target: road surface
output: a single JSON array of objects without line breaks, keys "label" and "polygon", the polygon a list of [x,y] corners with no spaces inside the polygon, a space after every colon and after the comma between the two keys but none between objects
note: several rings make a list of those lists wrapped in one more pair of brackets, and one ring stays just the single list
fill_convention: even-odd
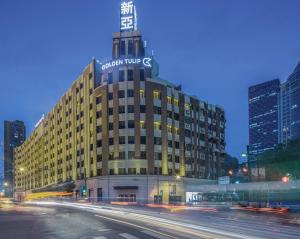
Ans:
[{"label": "road surface", "polygon": [[265,215],[259,215],[242,212],[209,212],[205,211],[189,212],[161,212],[156,210],[132,209],[107,206],[100,206],[71,203],[51,203],[46,203],[19,205],[12,205],[4,206],[0,211],[0,239],[7,239],[99,239],[152,239],[156,238],[161,239],[187,239],[201,238],[206,239],[221,238],[241,238],[245,239],[264,238],[270,238],[274,239],[278,238],[293,239],[300,239],[300,229],[297,218],[289,217],[289,218]]}]

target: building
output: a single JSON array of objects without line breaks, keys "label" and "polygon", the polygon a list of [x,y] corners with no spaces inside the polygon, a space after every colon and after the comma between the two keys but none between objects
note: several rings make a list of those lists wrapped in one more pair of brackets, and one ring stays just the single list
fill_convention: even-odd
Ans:
[{"label": "building", "polygon": [[25,140],[26,135],[26,131],[25,126],[23,122],[18,120],[16,121],[5,121],[4,124],[4,180],[7,185],[8,185],[5,190],[5,195],[8,196],[13,196],[14,176],[14,149],[22,144]]},{"label": "building", "polygon": [[4,182],[4,160],[0,159],[0,193],[4,192],[4,184],[3,186]]},{"label": "building", "polygon": [[100,62],[95,59],[85,68],[82,74],[48,114],[44,118],[24,144],[15,150],[16,158],[15,169],[17,173],[15,177],[16,193],[20,195],[23,190],[36,192],[51,187],[62,186],[69,182],[75,184],[76,197],[80,197],[86,189],[90,198],[113,200],[117,198],[145,201],[157,199],[167,202],[172,198],[184,197],[184,182],[208,182],[204,179],[215,179],[224,173],[222,169],[225,152],[225,113],[221,107],[207,103],[184,93],[181,88],[159,77],[159,67],[153,56],[147,53],[141,33],[137,30],[134,1],[122,1],[121,6],[120,32],[114,33],[112,41],[112,61]]},{"label": "building", "polygon": [[281,85],[280,109],[280,116],[281,120],[280,129],[280,142],[286,144],[290,140],[300,139],[300,64],[299,62],[293,73],[289,76],[287,81]]},{"label": "building", "polygon": [[278,143],[278,137],[279,122],[278,118],[279,112],[279,102],[280,82],[277,78],[276,80],[269,81],[264,83],[249,87],[248,93],[249,113],[249,154],[253,155],[257,155],[275,147]]}]

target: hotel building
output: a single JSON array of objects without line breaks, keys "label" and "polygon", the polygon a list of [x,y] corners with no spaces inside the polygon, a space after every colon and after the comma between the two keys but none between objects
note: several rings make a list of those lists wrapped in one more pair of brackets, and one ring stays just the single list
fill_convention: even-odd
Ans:
[{"label": "hotel building", "polygon": [[74,195],[78,197],[82,196],[82,191],[87,191],[89,197],[99,201],[121,199],[135,201],[150,201],[158,198],[167,203],[170,199],[184,200],[187,183],[200,184],[223,175],[223,164],[225,152],[225,113],[221,107],[207,103],[184,93],[181,87],[159,78],[159,67],[153,56],[146,53],[141,33],[136,28],[135,6],[133,1],[122,1],[121,8],[120,32],[114,33],[112,41],[112,60],[108,62],[101,62],[95,59],[91,62],[54,107],[42,120],[27,140],[15,150],[15,182],[16,194],[26,191],[35,192],[65,188],[65,186],[73,184]]}]

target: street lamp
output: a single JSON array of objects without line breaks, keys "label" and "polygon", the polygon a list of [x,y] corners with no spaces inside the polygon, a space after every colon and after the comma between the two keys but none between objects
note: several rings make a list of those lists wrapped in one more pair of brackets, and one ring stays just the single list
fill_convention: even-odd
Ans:
[{"label": "street lamp", "polygon": [[8,187],[9,184],[6,182],[5,181],[3,185],[5,186],[3,187]]}]

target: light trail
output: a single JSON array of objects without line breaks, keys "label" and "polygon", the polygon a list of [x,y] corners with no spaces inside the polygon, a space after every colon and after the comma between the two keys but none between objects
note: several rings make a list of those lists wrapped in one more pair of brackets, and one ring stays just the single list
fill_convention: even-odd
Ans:
[{"label": "light trail", "polygon": [[[198,225],[196,225],[175,221],[152,216],[141,214],[144,211],[139,211],[134,213],[129,211],[114,208],[104,207],[92,205],[84,205],[77,203],[72,203],[44,202],[29,202],[29,204],[45,205],[54,206],[52,205],[61,206],[65,206],[80,209],[92,211],[104,214],[111,217],[105,217],[105,218],[119,221],[128,223],[128,222],[121,220],[110,218],[113,216],[122,217],[122,219],[128,220],[128,216],[130,215],[130,220],[135,220],[138,222],[143,222],[155,226],[159,225],[160,227],[163,226],[168,229],[175,230],[182,233],[187,233],[194,236],[201,236],[207,239],[216,238],[225,238],[250,239],[257,239],[258,237],[244,235],[239,233],[230,232],[217,229],[210,228]],[[259,239],[264,239],[263,237],[259,237]],[[129,224],[140,226],[132,223]]]}]

